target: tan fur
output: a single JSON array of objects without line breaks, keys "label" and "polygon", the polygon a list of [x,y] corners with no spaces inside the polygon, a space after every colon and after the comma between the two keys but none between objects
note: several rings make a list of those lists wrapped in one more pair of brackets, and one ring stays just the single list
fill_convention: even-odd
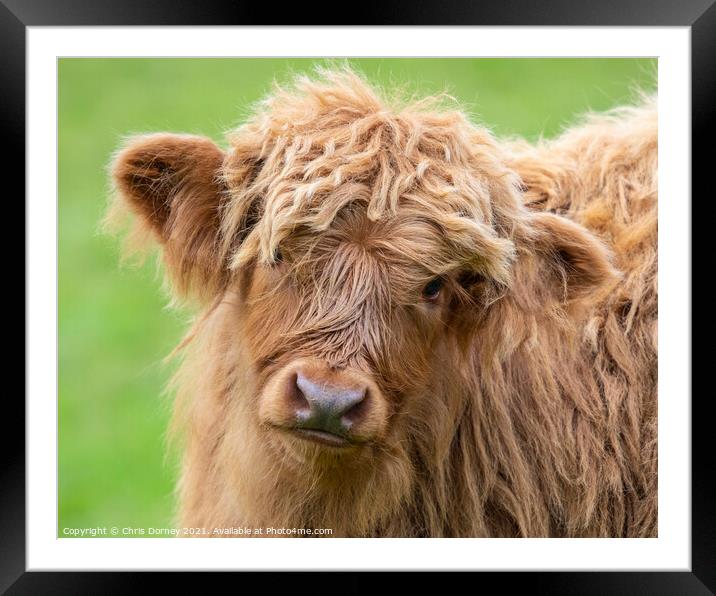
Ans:
[{"label": "tan fur", "polygon": [[[657,532],[656,365],[656,292],[657,126],[655,101],[594,118],[554,140],[533,146],[521,141],[502,142],[434,99],[408,105],[382,99],[362,78],[341,70],[274,90],[244,126],[231,133],[225,154],[208,140],[170,135],[137,137],[117,156],[113,170],[119,198],[158,239],[178,295],[195,299],[201,311],[183,346],[183,362],[176,379],[175,430],[183,444],[179,523],[193,527],[332,528],[335,536],[655,536]],[[301,361],[369,380],[382,401],[371,413],[372,441],[346,450],[329,449],[279,433],[269,424],[276,415],[281,379]],[[424,300],[420,290],[438,275],[446,284],[435,302]]]}]

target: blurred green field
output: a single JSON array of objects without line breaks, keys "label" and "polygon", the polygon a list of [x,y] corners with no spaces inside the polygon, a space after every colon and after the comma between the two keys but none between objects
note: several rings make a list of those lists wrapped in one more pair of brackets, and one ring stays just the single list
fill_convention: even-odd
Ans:
[{"label": "blurred green field", "polygon": [[[267,92],[273,79],[284,80],[293,72],[310,71],[320,61],[309,59],[84,59],[59,59],[59,470],[58,537],[65,528],[106,527],[167,527],[174,511],[173,488],[176,471],[174,459],[165,457],[164,437],[170,402],[160,394],[172,370],[160,362],[179,340],[188,314],[168,310],[157,268],[151,259],[141,268],[118,267],[118,242],[99,233],[108,190],[107,165],[124,134],[162,130],[203,134],[222,142],[223,132],[239,123],[253,103]],[[404,84],[416,92],[435,93],[447,89],[498,135],[553,136],[586,109],[602,110],[632,100],[637,89],[653,89],[656,77],[656,59],[362,59],[349,62],[381,85]]]}]

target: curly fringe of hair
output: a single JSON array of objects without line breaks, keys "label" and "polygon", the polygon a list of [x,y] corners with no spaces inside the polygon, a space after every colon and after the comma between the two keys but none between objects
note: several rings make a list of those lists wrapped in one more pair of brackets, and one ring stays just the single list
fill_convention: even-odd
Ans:
[{"label": "curly fringe of hair", "polygon": [[262,262],[272,262],[281,241],[302,226],[318,233],[327,230],[339,212],[350,203],[365,204],[369,220],[377,221],[408,207],[447,230],[459,255],[481,255],[491,277],[506,282],[514,248],[499,230],[520,225],[520,207],[512,201],[490,202],[491,181],[507,178],[515,187],[519,180],[502,166],[490,133],[471,125],[460,111],[434,111],[442,98],[430,98],[392,110],[352,71],[327,71],[320,80],[300,77],[293,88],[277,88],[262,104],[252,119],[229,136],[231,148],[223,169],[230,196],[224,207],[221,227],[225,250],[231,252],[231,268],[238,268],[257,257]]}]

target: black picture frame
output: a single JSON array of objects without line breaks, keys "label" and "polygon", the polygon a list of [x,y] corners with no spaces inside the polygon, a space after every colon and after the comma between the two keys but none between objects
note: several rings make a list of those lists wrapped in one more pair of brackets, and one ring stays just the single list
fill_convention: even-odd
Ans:
[{"label": "black picture frame", "polygon": [[[705,144],[716,100],[716,10],[713,0],[658,0],[649,2],[638,0],[578,1],[572,0],[479,2],[460,0],[448,4],[434,0],[412,2],[361,3],[350,13],[355,25],[606,26],[686,26],[691,28],[692,86],[692,194],[706,185],[711,149]],[[278,12],[275,6],[256,2],[195,0],[122,0],[0,0],[0,93],[3,139],[9,151],[3,159],[5,173],[25,171],[25,48],[27,26],[210,25],[341,25],[335,5],[284,5]],[[485,589],[485,581],[499,584],[501,590],[525,589],[538,593],[629,594],[707,594],[716,592],[716,497],[710,481],[716,462],[711,437],[710,396],[703,392],[692,399],[692,559],[691,572],[571,572],[487,573],[466,582]],[[25,567],[25,408],[13,391],[3,405],[5,425],[0,435],[5,443],[0,462],[0,588],[10,594],[81,593],[125,593],[146,587],[158,578],[165,590],[178,578],[185,591],[207,587],[206,581],[189,574],[171,578],[168,574],[138,573],[26,572]],[[312,588],[324,582],[312,574],[291,574],[282,575],[281,584],[292,591]],[[362,591],[372,579],[369,574],[355,572],[343,585],[352,592]],[[19,188],[11,196],[24,196],[24,177],[18,174],[12,177]],[[428,590],[431,581],[446,581],[420,577],[421,587]],[[8,431],[10,427],[20,430],[18,435]],[[6,180],[5,189],[11,188],[13,183]]]}]

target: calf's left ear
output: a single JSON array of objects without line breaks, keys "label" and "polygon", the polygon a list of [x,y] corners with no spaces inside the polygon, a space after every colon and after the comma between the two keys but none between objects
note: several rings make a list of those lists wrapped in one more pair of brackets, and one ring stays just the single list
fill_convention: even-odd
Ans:
[{"label": "calf's left ear", "polygon": [[612,265],[611,254],[603,242],[581,225],[563,217],[550,213],[533,213],[532,222],[537,233],[536,248],[546,263],[548,273],[556,285],[562,302],[567,302],[601,294],[609,291],[621,275]]},{"label": "calf's left ear", "polygon": [[168,273],[180,295],[207,295],[220,284],[225,268],[218,251],[219,228],[220,224],[219,210],[224,188],[220,175],[224,158],[224,152],[209,139],[197,136],[161,133],[131,137],[114,159],[111,173],[118,195],[117,200],[129,209],[141,226],[150,230],[161,248]]}]

